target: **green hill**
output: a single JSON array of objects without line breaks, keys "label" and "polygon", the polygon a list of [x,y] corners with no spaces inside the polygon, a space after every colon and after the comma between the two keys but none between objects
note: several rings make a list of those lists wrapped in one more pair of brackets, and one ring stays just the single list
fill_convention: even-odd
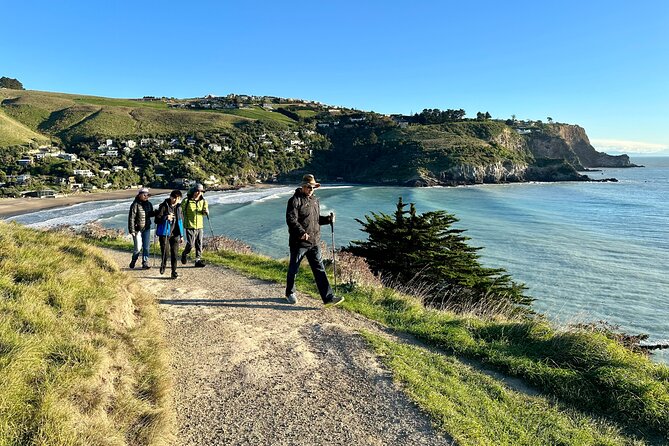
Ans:
[{"label": "green hill", "polygon": [[[19,146],[2,153],[4,178],[15,179],[21,174],[30,173],[32,184],[20,184],[18,188],[37,187],[42,184],[72,184],[69,178],[75,170],[90,170],[93,175],[77,179],[77,183],[95,187],[124,187],[138,183],[155,186],[170,186],[177,178],[237,185],[280,179],[288,181],[311,169],[324,180],[417,186],[536,181],[588,180],[576,170],[598,166],[623,167],[631,165],[627,156],[613,157],[597,152],[590,144],[584,129],[573,125],[533,122],[503,121],[485,118],[466,119],[464,110],[427,110],[412,116],[386,115],[325,105],[317,102],[264,96],[234,95],[183,99],[146,97],[139,99],[121,99],[1,88],[0,93],[0,147]],[[66,165],[48,157],[63,149],[80,157]],[[50,153],[37,153],[37,147],[50,142],[59,147]],[[0,191],[1,195],[15,195],[18,189]],[[20,157],[33,157],[32,161],[19,163]]]},{"label": "green hill", "polygon": [[[218,131],[249,120],[258,120],[281,123],[287,125],[295,122],[281,114],[258,109],[246,109],[211,111],[168,109],[167,102],[107,98],[35,91],[0,89],[1,110],[17,123],[41,135],[41,139],[57,138],[67,143],[95,136],[110,138],[137,137],[151,134],[167,136],[196,132]],[[3,146],[27,143],[38,137],[30,134],[15,136],[20,134],[15,130],[11,131],[2,127],[0,131],[0,142]]]}]

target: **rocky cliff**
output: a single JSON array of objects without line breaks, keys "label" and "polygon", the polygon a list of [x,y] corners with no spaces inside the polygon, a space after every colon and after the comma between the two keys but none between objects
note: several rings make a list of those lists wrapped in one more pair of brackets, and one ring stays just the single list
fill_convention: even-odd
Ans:
[{"label": "rocky cliff", "polygon": [[612,156],[598,151],[592,146],[584,129],[578,125],[552,124],[544,127],[525,136],[528,147],[535,158],[565,159],[577,169],[582,171],[586,168],[607,167],[634,167],[627,155]]}]

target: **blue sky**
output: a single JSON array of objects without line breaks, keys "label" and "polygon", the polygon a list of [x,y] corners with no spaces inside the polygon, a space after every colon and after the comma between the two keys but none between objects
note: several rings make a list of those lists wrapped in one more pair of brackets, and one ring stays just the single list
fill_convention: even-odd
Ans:
[{"label": "blue sky", "polygon": [[0,1],[3,40],[0,46],[0,76],[19,78],[27,89],[119,97],[163,96],[190,97],[214,94],[240,93],[304,98],[384,113],[411,113],[427,108],[464,108],[470,117],[487,110],[496,118],[547,119],[583,125],[595,147],[611,153],[669,153],[669,2],[639,0],[537,2],[513,1],[335,1],[131,1]]}]

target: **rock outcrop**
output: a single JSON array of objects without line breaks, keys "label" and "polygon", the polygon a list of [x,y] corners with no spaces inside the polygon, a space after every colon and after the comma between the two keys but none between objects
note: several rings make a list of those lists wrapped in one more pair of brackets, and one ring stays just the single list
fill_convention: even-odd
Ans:
[{"label": "rock outcrop", "polygon": [[528,148],[536,158],[565,159],[577,169],[582,171],[586,168],[607,167],[636,167],[630,160],[627,155],[612,156],[598,151],[592,146],[584,129],[578,125],[552,124],[539,131],[530,133],[526,137]]}]

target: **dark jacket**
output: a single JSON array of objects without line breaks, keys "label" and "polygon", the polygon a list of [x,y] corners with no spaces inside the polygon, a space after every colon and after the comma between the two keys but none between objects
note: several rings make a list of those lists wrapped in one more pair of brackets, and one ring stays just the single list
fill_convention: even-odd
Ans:
[{"label": "dark jacket", "polygon": [[148,201],[140,201],[136,197],[130,208],[128,219],[128,231],[132,234],[151,228],[151,219],[155,214],[152,204]]},{"label": "dark jacket", "polygon": [[[160,236],[174,236],[176,237],[184,235],[183,218],[181,204],[172,205],[169,198],[162,202],[156,212],[155,218],[155,222],[157,226],[156,233]],[[176,217],[169,223],[168,216],[171,212]]]},{"label": "dark jacket", "polygon": [[[289,231],[289,243],[290,247],[310,247],[319,244],[320,240],[320,225],[329,224],[331,220],[330,216],[320,216],[320,206],[318,198],[313,195],[310,197],[303,193],[301,188],[298,188],[288,202],[286,213],[286,220]],[[301,240],[301,238],[306,232],[309,236],[309,240]]]}]

